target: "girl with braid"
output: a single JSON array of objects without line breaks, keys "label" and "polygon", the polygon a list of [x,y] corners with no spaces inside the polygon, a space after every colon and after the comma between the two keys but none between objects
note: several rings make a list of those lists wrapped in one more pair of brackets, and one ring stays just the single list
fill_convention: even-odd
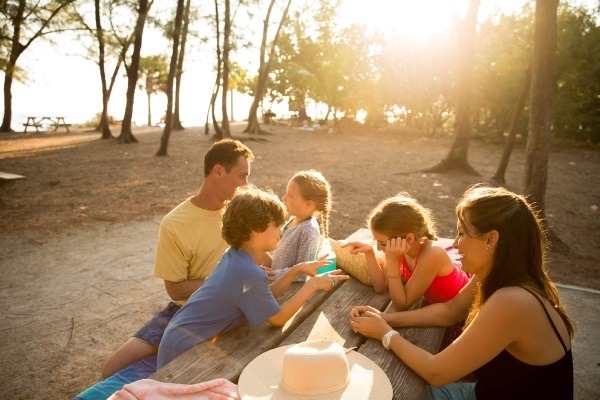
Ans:
[{"label": "girl with braid", "polygon": [[351,242],[344,245],[352,254],[365,253],[368,271],[376,291],[381,292],[389,290],[392,301],[397,311],[407,310],[423,296],[431,303],[444,302],[454,297],[469,282],[469,277],[459,266],[454,264],[444,247],[438,243],[433,220],[430,212],[407,193],[401,193],[383,201],[372,211],[367,219],[367,223],[377,244],[377,249],[385,252],[385,263],[381,268],[375,256],[374,249],[370,244],[359,242]]},{"label": "girl with braid", "polygon": [[[268,278],[274,281],[282,276],[297,263],[316,260],[321,240],[321,232],[326,239],[329,235],[329,217],[332,206],[332,194],[330,185],[320,172],[309,170],[295,173],[288,183],[283,200],[288,213],[291,217],[283,227],[283,235],[277,248],[272,254],[272,258],[264,261],[265,266],[272,268]],[[306,279],[306,275],[302,275],[295,279],[302,282]],[[317,221],[317,216],[320,216],[320,227]]]}]

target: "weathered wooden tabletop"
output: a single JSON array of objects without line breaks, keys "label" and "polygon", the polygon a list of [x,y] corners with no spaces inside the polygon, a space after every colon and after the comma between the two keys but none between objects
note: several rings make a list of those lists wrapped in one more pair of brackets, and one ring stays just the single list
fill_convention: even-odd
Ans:
[{"label": "weathered wooden tabletop", "polygon": [[[151,378],[159,381],[192,384],[219,378],[225,378],[236,383],[244,367],[261,353],[280,346],[318,339],[332,340],[347,348],[356,346],[358,352],[368,357],[376,363],[385,371],[391,382],[394,390],[394,399],[421,399],[425,386],[425,382],[401,362],[393,352],[385,350],[379,340],[367,339],[363,336],[352,331],[349,324],[349,314],[354,305],[370,305],[382,311],[392,307],[388,294],[377,294],[371,286],[367,286],[352,278],[345,282],[340,282],[332,292],[316,292],[303,307],[281,328],[276,328],[265,322],[252,328],[247,325],[197,345],[178,357],[155,373]],[[399,333],[413,343],[433,353],[438,351],[444,332],[443,328],[398,328]],[[279,301],[283,302],[299,289],[301,284],[294,283]]]}]

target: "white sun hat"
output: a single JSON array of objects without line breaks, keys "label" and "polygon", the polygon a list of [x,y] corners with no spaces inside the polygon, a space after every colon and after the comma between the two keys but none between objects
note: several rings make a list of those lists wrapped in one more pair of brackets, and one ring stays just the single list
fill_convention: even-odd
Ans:
[{"label": "white sun hat", "polygon": [[348,351],[334,341],[318,340],[280,347],[266,352],[258,356],[245,367],[238,381],[238,390],[243,400],[257,400],[261,399],[280,400],[337,399],[342,400],[392,400],[393,391],[390,381],[382,369],[367,357],[354,351]]}]

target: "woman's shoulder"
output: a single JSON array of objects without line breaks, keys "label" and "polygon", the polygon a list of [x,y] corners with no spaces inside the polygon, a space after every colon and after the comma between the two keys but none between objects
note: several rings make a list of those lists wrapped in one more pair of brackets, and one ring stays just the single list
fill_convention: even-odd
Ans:
[{"label": "woman's shoulder", "polygon": [[487,302],[493,305],[506,306],[523,311],[529,308],[530,306],[539,304],[539,302],[534,295],[524,288],[519,286],[509,286],[507,287],[503,287],[495,291],[490,297]]}]

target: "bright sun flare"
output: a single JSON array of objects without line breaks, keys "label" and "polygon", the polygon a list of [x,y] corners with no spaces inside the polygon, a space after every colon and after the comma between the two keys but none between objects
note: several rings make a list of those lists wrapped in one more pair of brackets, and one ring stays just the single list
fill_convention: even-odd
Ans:
[{"label": "bright sun flare", "polygon": [[451,26],[452,18],[456,15],[463,17],[466,10],[466,1],[430,0],[343,0],[340,12],[342,18],[349,22],[363,23],[370,29],[378,29],[387,34],[394,34],[419,38],[427,38],[448,31]]}]

